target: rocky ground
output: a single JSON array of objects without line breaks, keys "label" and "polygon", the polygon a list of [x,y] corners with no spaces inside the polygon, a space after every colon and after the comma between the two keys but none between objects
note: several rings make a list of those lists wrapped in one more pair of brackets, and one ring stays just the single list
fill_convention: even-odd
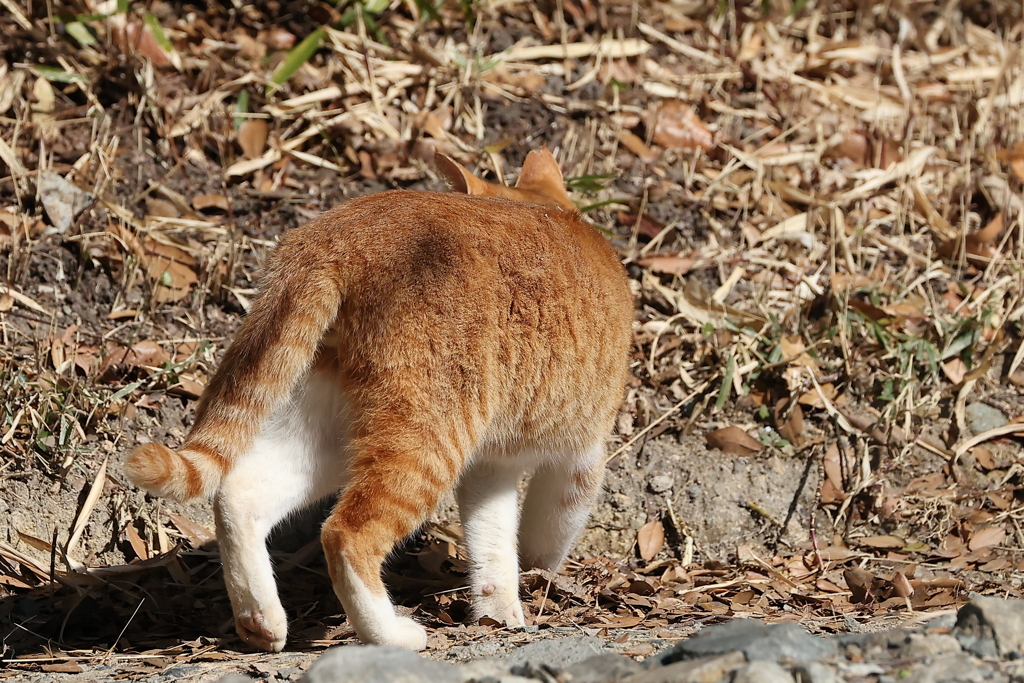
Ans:
[{"label": "rocky ground", "polygon": [[186,680],[225,683],[296,681],[303,683],[637,683],[781,683],[896,682],[930,683],[1019,682],[1024,680],[1024,601],[978,596],[958,611],[926,614],[901,627],[879,631],[859,631],[855,621],[850,633],[825,637],[812,636],[794,622],[769,624],[755,619],[734,619],[704,627],[689,637],[651,637],[637,630],[615,641],[596,637],[597,629],[540,629],[531,626],[519,633],[453,648],[442,658],[429,658],[395,647],[350,645],[332,648],[320,656],[287,654],[258,656],[242,662],[175,663],[157,671],[130,673],[109,664],[86,665],[77,673],[26,673],[17,678],[32,683],[102,683],[125,679],[155,683]]}]

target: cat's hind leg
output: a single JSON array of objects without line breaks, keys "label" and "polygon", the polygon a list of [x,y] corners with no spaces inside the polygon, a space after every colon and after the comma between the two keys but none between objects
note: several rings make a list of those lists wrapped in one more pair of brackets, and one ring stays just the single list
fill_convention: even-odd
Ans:
[{"label": "cat's hind leg", "polygon": [[532,475],[524,502],[520,531],[520,557],[523,567],[556,570],[569,552],[588,519],[595,499],[601,487],[604,474],[604,446],[599,443],[582,454],[563,454],[538,467]]},{"label": "cat's hind leg", "polygon": [[350,464],[350,482],[323,528],[322,540],[329,571],[337,595],[355,632],[364,643],[389,644],[420,651],[426,647],[426,629],[411,618],[397,615],[381,579],[382,564],[396,544],[415,530],[436,506],[440,495],[454,485],[463,461],[455,449],[426,427],[404,424],[400,419],[391,419],[385,427],[363,430],[370,433],[353,440]]},{"label": "cat's hind leg", "polygon": [[469,555],[471,593],[474,618],[489,617],[510,626],[520,626],[526,624],[519,594],[519,567],[517,551],[518,507],[517,483],[522,470],[513,461],[504,463],[481,459],[464,474],[457,490],[457,496],[463,531]]},{"label": "cat's hind leg", "polygon": [[[217,531],[226,585],[231,601],[238,635],[246,642],[263,650],[281,651],[287,637],[287,617],[278,595],[271,559],[266,546],[266,538],[274,527],[292,513],[337,490],[341,483],[323,460],[329,445],[331,458],[337,456],[337,429],[342,417],[337,393],[330,384],[314,374],[304,385],[297,389],[290,402],[271,416],[249,450],[225,477],[214,502]],[[334,471],[344,469],[335,462]]]}]

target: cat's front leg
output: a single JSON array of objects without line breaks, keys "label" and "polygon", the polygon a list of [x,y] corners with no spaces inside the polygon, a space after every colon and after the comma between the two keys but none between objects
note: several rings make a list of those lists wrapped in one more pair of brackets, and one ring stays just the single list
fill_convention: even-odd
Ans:
[{"label": "cat's front leg", "polygon": [[509,626],[525,626],[525,618],[519,594],[519,568],[516,547],[518,520],[518,506],[517,483],[520,472],[518,467],[510,464],[496,464],[480,462],[464,474],[457,491],[460,514],[470,562],[470,582],[474,618],[489,617]]}]

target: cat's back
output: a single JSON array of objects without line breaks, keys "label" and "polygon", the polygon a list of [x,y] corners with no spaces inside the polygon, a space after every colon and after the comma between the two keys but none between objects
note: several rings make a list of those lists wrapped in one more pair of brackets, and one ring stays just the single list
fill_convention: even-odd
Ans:
[{"label": "cat's back", "polygon": [[627,369],[633,305],[625,271],[610,243],[574,212],[496,198],[409,191],[391,191],[352,199],[284,238],[278,257],[287,261],[291,244],[304,246],[307,253],[330,259],[348,285],[335,329],[340,367],[353,389],[393,386],[399,374],[407,387],[422,386],[425,406],[463,404],[472,415],[501,416],[509,430],[548,439],[556,425],[589,422],[608,424],[618,404]]}]

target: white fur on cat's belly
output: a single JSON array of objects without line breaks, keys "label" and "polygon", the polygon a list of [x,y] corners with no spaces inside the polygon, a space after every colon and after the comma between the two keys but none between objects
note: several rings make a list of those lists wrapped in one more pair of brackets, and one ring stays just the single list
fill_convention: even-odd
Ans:
[{"label": "white fur on cat's belly", "polygon": [[332,383],[314,374],[297,389],[291,401],[277,410],[253,444],[224,478],[215,500],[218,534],[225,571],[225,580],[233,608],[238,632],[243,639],[262,649],[278,651],[283,647],[287,633],[287,617],[279,599],[272,565],[266,546],[266,537],[277,524],[291,514],[339,489],[345,472],[341,436],[345,421],[344,404]]}]

